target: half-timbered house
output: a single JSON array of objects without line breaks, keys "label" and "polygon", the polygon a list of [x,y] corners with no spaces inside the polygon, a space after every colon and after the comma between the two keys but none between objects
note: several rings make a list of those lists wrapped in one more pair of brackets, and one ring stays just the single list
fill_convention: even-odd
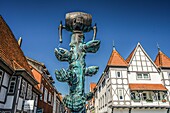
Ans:
[{"label": "half-timbered house", "polygon": [[95,112],[98,113],[146,113],[144,112],[151,113],[169,113],[170,104],[169,100],[170,94],[169,96],[170,86],[170,60],[163,52],[159,51],[154,63],[152,60],[143,48],[139,42],[126,60],[124,60],[114,47],[113,50],[104,72],[101,76],[97,84],[97,89],[95,92]]},{"label": "half-timbered house", "polygon": [[38,83],[33,76],[28,64],[26,58],[13,34],[9,27],[1,16],[0,17],[0,112],[7,113],[21,113],[25,112],[36,113],[37,109],[37,106],[38,96],[40,93],[36,86]]}]

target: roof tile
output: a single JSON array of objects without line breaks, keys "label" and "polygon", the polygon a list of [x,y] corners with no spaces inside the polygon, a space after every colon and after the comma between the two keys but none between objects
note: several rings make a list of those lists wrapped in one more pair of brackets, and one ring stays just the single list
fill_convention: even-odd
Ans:
[{"label": "roof tile", "polygon": [[30,69],[26,59],[21,49],[18,44],[18,43],[9,27],[0,15],[0,58],[8,65],[13,69],[15,70],[18,69],[25,69],[28,73],[32,74],[31,70]]},{"label": "roof tile", "polygon": [[170,67],[170,58],[163,53],[164,52],[159,51],[157,55],[155,60],[155,64],[159,67]]},{"label": "roof tile", "polygon": [[138,90],[149,91],[157,90],[155,91],[165,91],[168,89],[166,87],[161,84],[129,84],[129,86],[130,90],[134,91]]},{"label": "roof tile", "polygon": [[113,50],[111,55],[107,64],[109,66],[127,66],[128,65],[127,62],[122,58],[124,57],[120,57],[122,56],[115,50]]}]

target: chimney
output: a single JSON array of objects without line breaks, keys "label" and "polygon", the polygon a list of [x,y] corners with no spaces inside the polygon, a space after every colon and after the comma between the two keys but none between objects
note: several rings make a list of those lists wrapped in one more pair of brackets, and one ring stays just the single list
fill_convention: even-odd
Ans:
[{"label": "chimney", "polygon": [[21,48],[22,42],[22,38],[21,36],[18,40],[18,44]]}]

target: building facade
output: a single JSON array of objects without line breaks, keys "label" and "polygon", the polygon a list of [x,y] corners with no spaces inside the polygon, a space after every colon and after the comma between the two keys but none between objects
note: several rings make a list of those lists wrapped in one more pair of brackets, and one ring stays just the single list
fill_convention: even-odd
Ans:
[{"label": "building facade", "polygon": [[55,82],[54,81],[48,70],[45,65],[45,64],[42,63],[27,57],[27,60],[28,62],[34,77],[35,77],[35,79],[39,82],[38,87],[38,88],[41,92],[42,93],[39,97],[38,102],[38,110],[39,112],[48,113],[64,113],[65,108],[64,107],[62,101],[62,97],[61,95],[57,90],[54,85]]},{"label": "building facade", "polygon": [[25,112],[36,113],[37,109],[38,96],[40,93],[36,86],[38,83],[33,76],[26,59],[19,45],[12,32],[6,23],[0,15],[0,112],[7,113],[23,113]]},{"label": "building facade", "polygon": [[150,58],[143,48],[139,42],[126,60],[125,61],[121,55],[116,51],[115,47],[113,50],[104,72],[100,78],[97,84],[97,89],[95,92],[95,113],[146,113],[144,112],[151,113],[169,113],[170,103],[170,92],[169,94],[170,88],[170,60],[163,52],[159,51],[157,56],[155,62]]},{"label": "building facade", "polygon": [[[92,99],[88,101],[87,109],[87,113],[95,113],[95,98],[93,97]],[[96,89],[96,83],[90,83],[90,92],[93,92],[93,94]]]}]

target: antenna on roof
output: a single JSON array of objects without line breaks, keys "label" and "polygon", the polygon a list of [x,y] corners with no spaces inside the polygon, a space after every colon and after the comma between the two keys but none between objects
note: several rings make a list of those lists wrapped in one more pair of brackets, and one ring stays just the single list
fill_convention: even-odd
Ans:
[{"label": "antenna on roof", "polygon": [[22,37],[21,36],[18,40],[18,44],[21,48],[22,41]]},{"label": "antenna on roof", "polygon": [[160,47],[158,43],[157,42],[158,53],[160,51]]},{"label": "antenna on roof", "polygon": [[115,50],[115,46],[114,41],[113,39],[113,50]]}]

